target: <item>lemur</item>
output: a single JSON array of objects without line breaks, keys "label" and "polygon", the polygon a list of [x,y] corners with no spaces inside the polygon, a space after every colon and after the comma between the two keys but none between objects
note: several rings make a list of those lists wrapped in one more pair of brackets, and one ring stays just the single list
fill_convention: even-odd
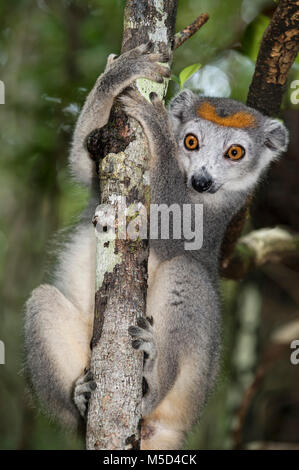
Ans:
[{"label": "lemur", "polygon": [[27,364],[34,390],[49,410],[68,426],[75,427],[81,416],[85,416],[91,391],[97,386],[88,370],[90,359],[90,344],[93,323],[95,272],[95,234],[91,220],[97,201],[95,165],[86,148],[86,137],[94,130],[103,127],[108,121],[111,108],[116,99],[120,100],[125,112],[140,123],[148,140],[151,156],[150,168],[151,204],[203,204],[203,244],[199,250],[184,250],[184,240],[150,240],[146,319],[139,319],[136,325],[129,328],[133,347],[145,351],[144,377],[148,387],[141,404],[145,426],[156,431],[142,441],[142,449],[178,449],[182,446],[185,434],[198,419],[216,380],[220,353],[220,304],[218,290],[220,249],[226,229],[231,219],[244,204],[267,167],[275,159],[288,147],[288,132],[283,124],[231,99],[198,96],[187,90],[181,91],[170,103],[168,113],[155,93],[150,93],[150,102],[130,86],[140,77],[160,82],[170,74],[168,66],[161,65],[168,60],[167,54],[153,52],[149,42],[119,56],[109,56],[105,71],[97,80],[84,105],[75,128],[70,156],[70,168],[77,180],[91,187],[91,201],[76,229],[61,251],[58,265],[55,272],[53,285],[45,284],[34,290],[26,305],[25,338]]}]

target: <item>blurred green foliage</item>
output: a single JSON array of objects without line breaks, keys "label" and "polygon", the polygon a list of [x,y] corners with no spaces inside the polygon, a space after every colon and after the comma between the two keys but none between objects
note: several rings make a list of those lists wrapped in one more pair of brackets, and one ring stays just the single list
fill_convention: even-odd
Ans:
[{"label": "blurred green foliage", "polygon": [[[104,67],[108,53],[119,53],[121,41],[124,0],[12,0],[0,3],[0,78],[6,86],[6,105],[0,105],[1,152],[0,167],[0,262],[1,296],[0,337],[6,344],[6,366],[0,365],[0,449],[67,449],[84,448],[83,440],[64,431],[42,414],[26,389],[23,367],[23,305],[31,290],[44,280],[51,264],[47,252],[54,234],[72,223],[86,202],[87,193],[68,178],[67,157],[74,123],[85,96]],[[179,0],[177,31],[183,28],[202,12],[208,12],[211,17],[207,25],[176,52],[173,71],[177,77],[182,70],[191,65],[201,63],[202,67],[189,80],[181,78],[181,85],[197,88],[201,93],[204,80],[211,82],[211,73],[223,74],[223,88],[215,90],[222,95],[224,88],[230,96],[245,101],[261,36],[269,19],[261,11],[274,5],[273,0]],[[239,288],[231,281],[223,284],[224,308],[224,345],[223,372],[218,389],[204,414],[201,426],[191,435],[188,446],[192,448],[228,448],[232,446],[231,434],[235,412],[244,386],[231,359],[240,325],[238,318],[240,295],[256,295],[257,288],[253,286],[248,294],[246,284]],[[251,378],[255,356],[246,368]],[[176,91],[177,83],[171,82],[169,96]],[[199,79],[194,76],[206,70],[207,76]],[[254,305],[258,315],[259,305]]]}]

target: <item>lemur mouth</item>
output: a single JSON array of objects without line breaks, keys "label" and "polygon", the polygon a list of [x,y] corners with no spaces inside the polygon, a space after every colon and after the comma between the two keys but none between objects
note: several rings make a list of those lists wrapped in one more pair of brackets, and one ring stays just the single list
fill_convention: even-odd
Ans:
[{"label": "lemur mouth", "polygon": [[214,194],[219,191],[219,190],[222,186],[222,184],[220,185],[213,184],[209,190],[207,192],[211,194]]}]

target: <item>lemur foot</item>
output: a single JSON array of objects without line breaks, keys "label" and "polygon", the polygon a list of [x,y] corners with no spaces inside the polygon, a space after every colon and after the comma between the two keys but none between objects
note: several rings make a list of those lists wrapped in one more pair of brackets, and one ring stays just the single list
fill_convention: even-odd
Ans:
[{"label": "lemur foot", "polygon": [[137,319],[137,326],[130,326],[128,330],[129,334],[133,338],[132,343],[132,348],[143,351],[145,354],[145,360],[151,360],[155,359],[156,353],[156,348],[153,328],[152,327],[152,322],[153,324],[152,318],[147,317],[145,318],[142,317]]},{"label": "lemur foot", "polygon": [[170,137],[171,133],[169,129],[169,120],[167,112],[162,102],[156,93],[151,92],[149,96],[150,102],[137,91],[130,88],[128,88],[123,95],[118,98],[122,105],[125,113],[139,121],[147,134],[152,135],[161,135],[165,136],[172,141]]},{"label": "lemur foot", "polygon": [[81,416],[85,419],[88,408],[88,403],[91,396],[91,392],[95,390],[97,386],[94,380],[92,372],[89,370],[83,374],[76,382],[74,389],[73,400],[79,411]]}]

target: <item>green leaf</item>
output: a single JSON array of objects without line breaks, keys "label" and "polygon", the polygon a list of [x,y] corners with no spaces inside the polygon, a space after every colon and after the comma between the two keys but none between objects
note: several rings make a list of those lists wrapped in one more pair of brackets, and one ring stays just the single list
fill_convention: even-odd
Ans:
[{"label": "green leaf", "polygon": [[180,84],[180,82],[179,77],[173,74],[171,76],[171,80],[172,80],[178,84],[179,86]]},{"label": "green leaf", "polygon": [[267,27],[269,26],[270,18],[260,13],[252,23],[250,23],[245,32],[242,41],[242,47],[241,52],[247,55],[252,61],[256,61],[260,46],[261,41]]},{"label": "green leaf", "polygon": [[193,64],[189,66],[188,66],[181,71],[179,75],[179,79],[180,87],[182,88],[185,82],[201,67],[201,64],[197,63],[198,64]]}]

